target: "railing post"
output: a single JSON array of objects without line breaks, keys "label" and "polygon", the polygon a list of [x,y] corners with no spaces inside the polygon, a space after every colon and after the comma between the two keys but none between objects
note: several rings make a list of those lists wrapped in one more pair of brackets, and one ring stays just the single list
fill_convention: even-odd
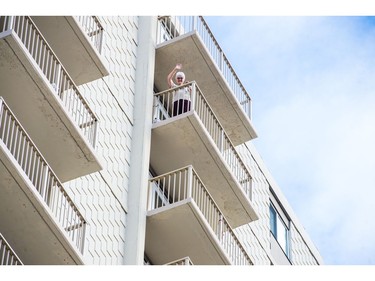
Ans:
[{"label": "railing post", "polygon": [[60,85],[61,68],[61,64],[60,63],[56,61],[56,67],[54,81],[53,85],[58,95],[60,94],[60,89],[59,91]]},{"label": "railing post", "polygon": [[153,197],[153,193],[152,182],[151,183],[149,179],[148,184],[148,188],[147,205],[147,211],[152,210],[152,202],[154,201],[152,197]]},{"label": "railing post", "polygon": [[218,235],[219,241],[222,242],[223,238],[223,217],[221,213],[220,212],[219,217],[218,226],[219,224],[218,231],[219,232]]},{"label": "railing post", "polygon": [[251,121],[252,119],[252,102],[250,98],[249,104],[249,108],[248,106],[249,110],[248,115]]},{"label": "railing post", "polygon": [[101,54],[102,50],[103,42],[103,29],[101,29],[100,34],[98,40],[99,40],[98,47],[97,47],[100,54]]},{"label": "railing post", "polygon": [[224,55],[222,51],[220,51],[220,63],[219,68],[221,71],[224,76]]},{"label": "railing post", "polygon": [[86,223],[84,222],[82,222],[83,226],[82,225],[82,230],[81,243],[82,241],[80,248],[80,250],[83,255],[84,252],[85,236],[86,232],[85,234],[86,230]]},{"label": "railing post", "polygon": [[193,170],[191,165],[189,166],[188,167],[188,173],[187,190],[187,198],[192,198],[192,192],[193,176]]},{"label": "railing post", "polygon": [[98,122],[95,122],[94,126],[94,130],[92,144],[92,146],[95,150],[96,144],[96,143],[98,132]]},{"label": "railing post", "polygon": [[4,139],[5,135],[3,135],[3,126],[6,124],[3,124],[3,119],[2,117],[6,109],[7,108],[4,108],[6,105],[2,97],[0,97],[0,141],[4,142]]},{"label": "railing post", "polygon": [[41,189],[41,194],[45,202],[47,202],[47,206],[48,204],[48,192],[49,194],[48,187],[48,175],[49,169],[47,164],[45,164],[43,168],[42,184]]},{"label": "railing post", "polygon": [[196,83],[194,80],[192,83],[191,101],[191,106],[190,110],[195,111],[196,107],[195,105],[196,97],[196,91],[197,93],[196,88],[197,88]]},{"label": "railing post", "polygon": [[160,41],[161,28],[160,17],[158,17],[157,20],[156,36],[156,44],[162,43],[160,42],[161,40]]},{"label": "railing post", "polygon": [[14,19],[16,17],[12,16],[7,17],[9,18],[8,26],[8,30],[9,30],[13,29]]},{"label": "railing post", "polygon": [[197,24],[198,16],[193,16],[192,27],[192,31],[196,30],[197,28]]},{"label": "railing post", "polygon": [[[3,103],[3,99],[0,95],[0,123],[2,119],[3,106],[4,104]],[[1,126],[1,122],[0,124]]]},{"label": "railing post", "polygon": [[[224,144],[225,140],[224,131],[225,130],[221,129],[220,134],[220,145],[219,149],[222,154],[224,153]],[[225,160],[227,159],[224,156]]]},{"label": "railing post", "polygon": [[160,121],[159,116],[159,104],[157,100],[158,100],[156,96],[154,96],[153,114],[154,115],[153,118],[153,123],[156,123]]}]

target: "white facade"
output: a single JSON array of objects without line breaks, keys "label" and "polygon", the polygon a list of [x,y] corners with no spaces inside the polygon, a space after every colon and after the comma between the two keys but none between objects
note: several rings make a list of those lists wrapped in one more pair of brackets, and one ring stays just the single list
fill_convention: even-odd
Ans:
[{"label": "white facade", "polygon": [[102,160],[104,170],[70,182],[67,187],[82,210],[87,214],[88,226],[85,254],[88,264],[123,264],[125,257],[125,235],[127,226],[128,200],[132,141],[134,121],[134,109],[138,35],[138,17],[115,17],[107,18],[100,18],[106,32],[102,53],[103,58],[108,66],[109,75],[99,80],[80,86],[85,97],[97,113],[100,120],[100,129],[98,133],[98,143],[96,149]]},{"label": "white facade", "polygon": [[[149,223],[147,199],[150,157],[153,148],[152,133],[156,125],[153,122],[154,82],[158,92],[165,90],[161,81],[167,79],[163,73],[175,65],[162,65],[160,60],[164,58],[161,50],[168,52],[168,47],[173,45],[158,41],[162,37],[169,40],[170,34],[159,35],[158,17],[139,17],[135,16],[113,17],[97,17],[104,30],[103,39],[98,60],[102,62],[108,72],[101,77],[90,82],[80,84],[77,88],[99,120],[94,151],[102,169],[62,183],[64,189],[86,221],[83,252],[79,256],[83,264],[106,265],[143,264],[145,255],[149,259],[147,251],[155,247],[146,244],[146,229]],[[223,124],[223,128],[235,144],[236,150],[251,176],[251,193],[248,199],[239,199],[245,210],[234,211],[229,209],[221,209],[223,217],[242,212],[248,215],[238,220],[240,225],[232,230],[234,235],[230,243],[237,243],[235,249],[244,248],[234,256],[245,254],[251,260],[250,264],[259,265],[281,264],[308,265],[323,264],[322,259],[312,243],[265,166],[251,142],[256,135],[250,120],[240,111],[238,118],[244,118],[245,126],[240,128],[230,127],[233,121]],[[234,249],[223,245],[220,237],[215,237],[216,227],[211,231],[210,222],[206,222],[199,205],[194,211],[201,220],[203,233],[213,246],[207,250],[211,260],[221,259],[224,264],[235,264],[228,249]],[[270,220],[270,206],[271,202],[288,225],[288,260],[271,233]],[[207,78],[213,86],[205,86],[203,72],[201,81],[197,80],[199,89],[210,105],[209,91],[215,84],[213,78]],[[12,238],[5,235],[6,222],[0,225],[0,230],[22,262],[22,254],[17,253],[17,245],[11,245]],[[225,207],[225,198],[220,199],[210,187],[206,186],[219,207],[222,199]],[[235,99],[229,90],[224,90],[223,99]],[[211,106],[214,114],[218,114],[220,106],[220,102]],[[202,176],[197,169],[198,174],[202,179],[204,185],[211,182],[209,177]],[[197,33],[192,35],[193,40],[205,42]],[[172,18],[167,22],[177,28],[177,23]],[[6,189],[5,178],[0,183],[0,188]],[[216,78],[218,82],[226,80],[218,74]],[[213,159],[226,158],[224,154]],[[198,203],[188,203],[195,208]],[[218,150],[213,144],[212,152]],[[164,210],[174,212],[166,206]],[[201,20],[197,17],[191,18],[197,21]],[[173,237],[173,227],[169,234]],[[164,263],[172,263],[177,258]],[[149,263],[156,263],[150,258]],[[173,171],[183,167],[177,166]],[[0,96],[4,93],[0,88]],[[225,114],[217,118],[225,118]],[[222,167],[230,166],[224,163]],[[157,48],[164,45],[164,49]],[[181,37],[186,35],[180,32]],[[0,57],[2,61],[7,58]],[[187,254],[179,258],[185,258]]]}]

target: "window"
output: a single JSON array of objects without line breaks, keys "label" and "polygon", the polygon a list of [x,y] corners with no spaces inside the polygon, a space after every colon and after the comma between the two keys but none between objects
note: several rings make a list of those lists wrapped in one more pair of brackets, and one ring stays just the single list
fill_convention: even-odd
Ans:
[{"label": "window", "polygon": [[288,258],[290,257],[289,244],[289,221],[284,222],[284,220],[278,212],[275,207],[271,202],[270,204],[270,230],[272,234],[277,241],[279,245],[282,249],[285,254]]}]

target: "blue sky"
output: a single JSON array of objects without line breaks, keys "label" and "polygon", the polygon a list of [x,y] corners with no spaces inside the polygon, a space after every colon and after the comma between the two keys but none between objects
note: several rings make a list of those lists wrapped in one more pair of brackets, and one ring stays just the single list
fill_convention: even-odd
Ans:
[{"label": "blue sky", "polygon": [[221,17],[205,17],[213,33],[253,100],[253,121],[259,137],[253,141],[276,181],[324,259],[325,264],[345,265],[364,264],[375,264],[375,221],[372,214],[374,208],[375,184],[375,18],[361,17],[285,17],[261,17],[225,16]]}]

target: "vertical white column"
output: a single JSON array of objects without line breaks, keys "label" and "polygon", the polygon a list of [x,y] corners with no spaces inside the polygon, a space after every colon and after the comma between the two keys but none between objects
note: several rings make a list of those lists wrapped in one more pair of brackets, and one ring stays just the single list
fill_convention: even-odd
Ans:
[{"label": "vertical white column", "polygon": [[137,57],[134,105],[134,119],[130,160],[130,172],[128,196],[128,203],[127,226],[125,232],[125,251],[124,264],[133,265],[139,265],[143,264],[145,241],[147,202],[147,194],[150,150],[152,119],[153,97],[153,90],[155,54],[157,17],[141,16],[139,20]]}]

